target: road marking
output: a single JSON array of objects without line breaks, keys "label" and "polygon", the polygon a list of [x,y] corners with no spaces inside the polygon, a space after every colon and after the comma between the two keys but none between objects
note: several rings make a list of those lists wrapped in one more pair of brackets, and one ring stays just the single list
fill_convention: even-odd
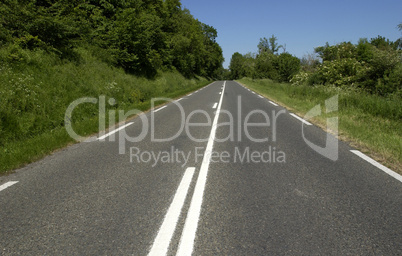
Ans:
[{"label": "road marking", "polygon": [[353,153],[370,163],[383,171],[389,175],[393,177],[399,181],[402,182],[402,176],[388,168],[379,163],[373,159],[367,156],[361,152],[357,150],[349,150]]},{"label": "road marking", "polygon": [[218,94],[221,95],[223,93],[221,92]]},{"label": "road marking", "polygon": [[[196,232],[200,215],[203,198],[207,177],[209,166],[211,159],[212,151],[215,138],[222,101],[224,93],[222,93],[221,96],[216,112],[211,131],[200,170],[195,187],[194,192],[181,237],[178,250],[176,256],[188,256],[192,254]],[[225,90],[226,80],[224,83],[222,92]]]},{"label": "road marking", "polygon": [[257,95],[261,98],[265,98],[263,96],[259,95]]},{"label": "road marking", "polygon": [[1,191],[19,182],[17,181],[12,181],[8,182],[0,186],[0,191]]},{"label": "road marking", "polygon": [[113,130],[113,131],[98,138],[98,140],[103,140],[109,136],[129,126],[133,124],[135,122],[131,122],[127,124],[118,128],[119,129]]},{"label": "road marking", "polygon": [[290,113],[290,115],[299,120],[305,124],[308,125],[312,125],[312,124],[296,115],[292,113]]},{"label": "road marking", "polygon": [[279,105],[271,101],[269,101],[269,103],[275,106],[277,106]]},{"label": "road marking", "polygon": [[158,109],[153,111],[155,113],[167,107],[168,106],[164,106]]},{"label": "road marking", "polygon": [[172,238],[177,225],[177,223],[189,189],[195,169],[194,167],[189,167],[184,174],[181,182],[177,190],[173,200],[166,214],[163,222],[155,239],[152,247],[148,255],[149,256],[159,256],[166,255]]},{"label": "road marking", "polygon": [[215,109],[217,107],[218,103],[215,103],[212,108]]}]

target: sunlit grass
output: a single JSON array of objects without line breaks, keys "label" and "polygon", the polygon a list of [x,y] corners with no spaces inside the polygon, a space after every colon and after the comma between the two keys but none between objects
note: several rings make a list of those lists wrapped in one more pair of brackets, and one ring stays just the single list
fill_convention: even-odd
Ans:
[{"label": "sunlit grass", "polygon": [[[95,58],[89,50],[81,48],[77,50],[81,58],[78,62],[62,61],[55,56],[40,51],[34,52],[25,50],[27,57],[25,61],[14,63],[1,62],[7,57],[7,52],[0,50],[0,173],[16,168],[41,158],[53,151],[74,142],[64,127],[64,118],[65,112],[70,103],[82,97],[98,98],[105,95],[106,101],[113,98],[116,103],[112,106],[107,104],[107,110],[122,110],[127,111],[133,109],[144,111],[151,107],[150,99],[154,97],[160,97],[175,98],[206,85],[210,81],[199,77],[188,79],[177,72],[173,71],[160,72],[152,79],[134,76],[126,73],[121,69],[113,67]],[[73,112],[73,125],[78,134],[85,136],[99,132],[98,118],[99,114],[98,104],[83,104]]]}]

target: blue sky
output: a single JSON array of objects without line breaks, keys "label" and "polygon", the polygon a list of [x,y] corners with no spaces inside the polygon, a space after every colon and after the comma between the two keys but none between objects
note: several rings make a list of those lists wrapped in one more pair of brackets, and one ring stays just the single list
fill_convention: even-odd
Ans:
[{"label": "blue sky", "polygon": [[256,52],[259,39],[263,37],[269,38],[273,33],[278,39],[279,44],[286,44],[286,51],[300,58],[307,53],[314,53],[314,48],[326,44],[336,44],[347,40],[356,44],[359,38],[372,38],[380,35],[394,41],[401,37],[401,32],[397,29],[397,25],[402,22],[402,0],[396,0],[346,0],[320,0],[303,1],[291,0],[280,0],[274,1],[268,0],[201,0],[181,0],[182,6],[190,10],[191,14],[202,22],[215,27],[218,31],[217,41],[221,45],[225,59],[224,68],[228,67],[233,52],[239,52],[243,54],[250,52]]}]

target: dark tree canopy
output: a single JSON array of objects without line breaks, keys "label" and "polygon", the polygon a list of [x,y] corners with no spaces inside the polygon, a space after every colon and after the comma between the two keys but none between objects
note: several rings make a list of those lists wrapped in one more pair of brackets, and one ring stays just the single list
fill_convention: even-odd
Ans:
[{"label": "dark tree canopy", "polygon": [[76,46],[94,45],[107,51],[112,57],[111,62],[122,67],[131,72],[144,75],[152,75],[159,69],[176,69],[188,76],[199,75],[212,77],[221,70],[223,61],[222,50],[216,41],[217,35],[216,29],[200,22],[193,17],[188,10],[182,8],[180,0],[5,0],[0,3],[0,45],[17,45],[23,48],[36,49],[40,48],[50,52],[55,52],[63,58],[74,55],[74,50]]}]

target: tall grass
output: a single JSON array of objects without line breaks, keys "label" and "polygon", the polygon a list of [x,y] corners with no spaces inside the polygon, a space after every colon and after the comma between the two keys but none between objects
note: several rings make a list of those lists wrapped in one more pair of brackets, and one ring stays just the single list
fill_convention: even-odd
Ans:
[{"label": "tall grass", "polygon": [[[205,79],[201,78],[186,79],[177,72],[159,72],[155,78],[149,79],[128,74],[122,70],[111,66],[97,58],[90,50],[82,48],[77,49],[75,60],[62,60],[57,56],[39,50],[33,51],[19,49],[15,54],[8,48],[0,48],[0,173],[20,166],[26,163],[36,160],[54,150],[73,142],[64,127],[64,114],[70,103],[82,97],[94,97],[105,96],[107,100],[111,98],[115,99],[114,109],[125,110],[134,109],[145,110],[150,107],[150,99],[154,97],[176,97],[203,86],[209,82]],[[87,135],[98,132],[98,114],[99,110],[97,104],[85,104],[74,110],[73,119],[73,124],[76,131],[81,135]]]},{"label": "tall grass", "polygon": [[[339,99],[339,109],[337,114],[339,118],[339,132],[340,138],[351,143],[354,146],[396,171],[402,174],[402,102],[400,94],[395,94],[387,98],[369,94],[358,90],[327,86],[321,86],[293,85],[285,83],[277,83],[267,79],[261,80],[253,80],[248,78],[244,78],[238,81],[250,88],[283,105],[302,116],[303,116],[311,109],[318,104],[324,105],[325,100],[333,96],[338,95]],[[312,119],[315,123],[324,128],[326,127],[326,119],[330,114],[324,114]]]}]

